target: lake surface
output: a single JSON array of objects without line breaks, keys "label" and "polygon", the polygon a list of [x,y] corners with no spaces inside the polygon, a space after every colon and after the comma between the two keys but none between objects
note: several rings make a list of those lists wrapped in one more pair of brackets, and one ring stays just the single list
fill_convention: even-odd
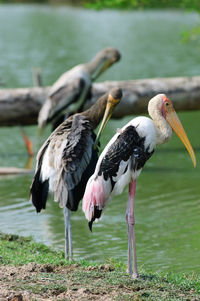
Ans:
[{"label": "lake surface", "polygon": [[[0,5],[0,79],[6,83],[6,87],[32,86],[32,69],[38,67],[42,69],[43,85],[51,85],[61,73],[79,63],[88,61],[101,49],[108,46],[113,46],[119,49],[122,55],[121,61],[101,76],[98,81],[174,76],[192,76],[199,75],[199,49],[195,41],[185,44],[181,42],[181,33],[192,28],[198,20],[196,13],[186,13],[178,11],[141,11],[137,12],[115,11],[92,11],[59,6],[48,6]],[[168,144],[159,147],[153,156],[147,163],[137,182],[135,213],[137,254],[139,266],[151,271],[200,272],[200,183],[200,174],[199,165],[195,170],[185,148],[175,135]],[[29,200],[29,191],[32,175],[0,177],[0,231],[25,235],[32,235],[35,239],[58,249],[64,249],[64,224],[62,210],[49,198],[47,209],[40,214],[36,214]],[[89,232],[87,223],[80,208],[72,217],[72,226],[75,258],[82,258],[98,261],[102,261],[111,257],[127,262],[127,241],[125,216],[127,197],[127,188],[122,195],[113,198],[109,204],[101,221],[93,226],[93,233]],[[19,127],[0,128],[0,166],[10,166],[25,167],[28,160]],[[200,112],[179,113],[186,131],[196,152],[198,164],[200,149],[199,126]],[[102,148],[118,128],[132,118],[130,116],[121,120],[113,120],[108,125],[102,143]],[[36,132],[36,126],[25,128],[33,142],[36,153],[39,145]],[[45,138],[50,134],[50,128],[45,131]]]}]

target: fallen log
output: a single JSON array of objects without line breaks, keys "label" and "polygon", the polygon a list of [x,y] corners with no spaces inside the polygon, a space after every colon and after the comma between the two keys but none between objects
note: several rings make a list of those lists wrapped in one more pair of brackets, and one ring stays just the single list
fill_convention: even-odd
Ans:
[{"label": "fallen log", "polygon": [[119,118],[129,115],[136,114],[147,113],[147,105],[150,99],[154,96],[159,93],[163,93],[167,95],[173,102],[176,111],[200,110],[200,75],[195,77],[187,77],[165,78],[160,78],[148,79],[112,82],[110,81],[102,83],[96,83],[92,86],[92,90],[90,102],[94,102],[101,95],[106,92],[111,88],[116,86],[120,87],[123,91],[123,98],[120,104],[116,108],[112,117]]},{"label": "fallen log", "polygon": [[38,113],[42,105],[46,98],[49,88],[31,87],[33,88],[6,89],[0,89],[0,126],[26,125],[37,124],[37,119]]},{"label": "fallen log", "polygon": [[25,169],[13,167],[0,167],[0,175],[14,175],[25,174],[29,174],[33,172],[33,170],[29,169]]},{"label": "fallen log", "polygon": [[[90,98],[87,102],[84,109],[88,107],[95,102],[98,97],[107,92],[111,88],[119,86],[123,91],[123,98],[121,102],[114,112],[113,117],[120,118],[129,115],[147,113],[147,104],[150,98],[159,93],[165,93],[172,100],[177,111],[194,110],[200,110],[200,76],[194,77],[159,78],[136,80],[122,81],[109,81],[101,83],[94,83],[92,86]],[[9,89],[0,89],[0,126],[26,125],[35,124],[37,123],[37,116],[42,104],[46,99],[49,87],[35,87],[31,88]]]}]

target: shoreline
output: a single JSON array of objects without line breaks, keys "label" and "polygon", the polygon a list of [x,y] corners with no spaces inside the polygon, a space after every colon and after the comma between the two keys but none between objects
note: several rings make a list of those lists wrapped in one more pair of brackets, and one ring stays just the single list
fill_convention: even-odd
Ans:
[{"label": "shoreline", "polygon": [[70,262],[64,259],[64,252],[59,251],[55,251],[41,243],[36,243],[31,237],[21,237],[17,235],[0,233],[0,254],[2,258],[0,260],[0,300],[18,301],[39,300],[104,300],[108,301],[113,300],[195,300],[200,300],[200,276],[193,273],[189,274],[184,274],[162,273],[162,274],[147,272],[140,269],[140,277],[134,281],[126,271],[126,266],[120,262],[113,259],[108,260],[102,264],[83,260]]}]

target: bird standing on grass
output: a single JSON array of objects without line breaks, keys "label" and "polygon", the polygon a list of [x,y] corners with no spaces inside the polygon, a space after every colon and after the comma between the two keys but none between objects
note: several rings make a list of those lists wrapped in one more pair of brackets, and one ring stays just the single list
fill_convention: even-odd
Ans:
[{"label": "bird standing on grass", "polygon": [[[101,154],[97,163],[96,168],[94,173],[88,181],[83,199],[83,210],[89,222],[89,226],[92,231],[92,224],[95,220],[100,218],[102,211],[106,205],[111,195],[116,195],[121,194],[125,186],[129,183],[128,205],[127,203],[126,217],[128,233],[128,271],[134,278],[138,278],[138,273],[136,255],[134,226],[135,222],[134,217],[134,204],[136,185],[136,181],[145,163],[152,155],[156,146],[165,143],[171,138],[173,129],[185,146],[189,153],[195,168],[196,164],[196,160],[194,152],[180,121],[176,114],[171,101],[163,94],[159,94],[151,99],[148,106],[149,115],[153,118],[152,119],[145,117],[137,117],[132,120],[114,135]],[[132,267],[132,248],[133,250],[133,256],[134,274]]]},{"label": "bird standing on grass", "polygon": [[[65,253],[67,258],[72,258],[71,219],[71,211],[77,211],[79,203],[83,196],[86,184],[89,178],[93,174],[98,158],[98,144],[101,133],[112,114],[112,111],[121,99],[122,95],[121,89],[115,88],[100,98],[89,109],[81,113],[74,114],[67,119],[53,132],[40,149],[37,155],[37,163],[35,175],[31,187],[31,200],[38,213],[46,207],[46,203],[49,190],[54,193],[54,200],[59,203],[60,207],[64,208],[65,224]],[[96,138],[94,131],[102,119],[102,122]]]},{"label": "bird standing on grass", "polygon": [[41,130],[46,126],[46,124],[53,121],[54,123],[54,130],[64,119],[64,115],[68,117],[72,114],[82,111],[83,105],[86,100],[91,87],[93,81],[97,79],[97,77],[109,68],[109,67],[120,59],[120,54],[117,49],[113,48],[105,48],[96,55],[90,62],[83,64],[78,65],[61,75],[61,76],[53,85],[50,89],[48,97],[42,107],[39,113],[38,120],[38,125]]}]

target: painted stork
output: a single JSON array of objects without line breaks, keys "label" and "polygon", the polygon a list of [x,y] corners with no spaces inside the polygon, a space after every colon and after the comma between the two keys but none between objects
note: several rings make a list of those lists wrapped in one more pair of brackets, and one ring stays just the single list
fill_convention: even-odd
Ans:
[{"label": "painted stork", "polygon": [[[90,230],[92,230],[92,224],[95,219],[99,219],[103,210],[111,195],[121,194],[125,186],[129,183],[129,191],[127,208],[126,213],[126,217],[128,233],[128,271],[134,278],[138,277],[137,263],[136,258],[135,239],[134,226],[135,222],[134,217],[134,201],[135,197],[136,181],[145,163],[152,155],[156,146],[165,143],[171,138],[173,129],[185,146],[191,157],[195,168],[196,160],[194,152],[178,117],[176,114],[171,101],[163,94],[159,94],[149,101],[148,108],[148,112],[152,119],[145,117],[137,117],[133,119],[114,135],[101,154],[97,163],[95,171],[88,181],[83,199],[83,210],[89,223]],[[132,248],[133,250],[133,256],[134,274],[132,268]]]},{"label": "painted stork", "polygon": [[[121,88],[112,88],[109,93],[104,95],[100,98],[87,110],[81,113],[74,114],[67,119],[53,132],[40,149],[37,155],[37,162],[35,175],[31,187],[31,200],[38,213],[46,207],[46,203],[49,190],[54,193],[54,200],[59,203],[60,207],[64,208],[65,224],[65,252],[67,259],[72,258],[71,219],[71,211],[77,211],[79,203],[83,196],[86,184],[89,178],[93,174],[98,158],[98,148],[100,135],[111,116],[114,108],[119,102],[122,96]],[[102,122],[96,138],[94,131],[102,119]]]},{"label": "painted stork", "polygon": [[89,92],[93,81],[102,73],[112,65],[120,59],[120,54],[117,49],[113,48],[105,48],[96,55],[90,62],[83,64],[78,65],[66,72],[54,83],[49,92],[48,98],[46,100],[39,113],[38,120],[38,124],[40,131],[45,127],[48,122],[54,121],[57,127],[64,119],[63,111],[66,116],[66,108],[68,113],[67,117],[72,114],[82,111],[83,104],[87,98]]}]

